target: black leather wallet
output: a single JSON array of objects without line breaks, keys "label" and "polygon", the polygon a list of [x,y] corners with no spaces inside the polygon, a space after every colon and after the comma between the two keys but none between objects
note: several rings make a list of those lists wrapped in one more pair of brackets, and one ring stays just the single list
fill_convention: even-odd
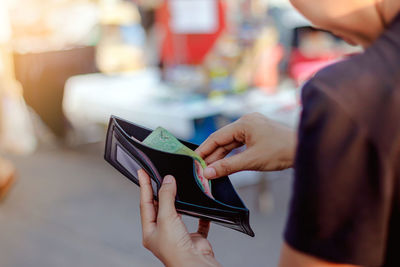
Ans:
[{"label": "black leather wallet", "polygon": [[[244,204],[236,192],[227,176],[217,179],[211,181],[212,194],[215,200],[205,194],[199,186],[195,179],[195,168],[194,161],[190,156],[169,153],[154,149],[141,143],[152,131],[151,130],[114,116],[111,116],[106,139],[105,152],[105,160],[108,162],[129,179],[139,186],[137,171],[142,168],[148,173],[151,178],[154,196],[157,200],[157,194],[162,182],[162,177],[169,174],[175,177],[177,185],[177,195],[175,203],[175,207],[179,213],[208,220],[220,225],[242,232],[253,237],[254,233],[251,228],[249,222],[249,211]],[[185,141],[179,140],[188,147],[194,150],[199,146]]]}]

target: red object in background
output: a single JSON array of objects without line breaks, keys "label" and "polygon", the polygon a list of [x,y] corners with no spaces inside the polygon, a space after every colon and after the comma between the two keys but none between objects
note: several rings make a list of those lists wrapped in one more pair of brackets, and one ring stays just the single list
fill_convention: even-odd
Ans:
[{"label": "red object in background", "polygon": [[220,35],[226,28],[225,14],[226,12],[226,6],[223,0],[217,0],[218,16],[218,25],[217,29],[214,33],[206,34],[179,34],[173,33],[170,26],[171,20],[169,9],[169,1],[165,1],[163,5],[158,9],[156,16],[156,23],[161,27],[164,32],[164,37],[161,46],[161,59],[163,63],[167,65],[184,64],[201,64],[208,53]]},{"label": "red object in background", "polygon": [[289,64],[289,74],[298,85],[302,84],[304,82],[312,77],[315,73],[323,68],[340,60],[343,55],[333,52],[329,54],[323,55],[325,56],[313,57],[311,58],[303,55],[299,49],[295,48],[292,52],[290,57]]},{"label": "red object in background", "polygon": [[271,94],[276,92],[279,81],[279,69],[278,65],[283,56],[284,51],[282,45],[277,45],[275,46],[268,47],[264,49],[264,50],[256,61],[255,73],[254,76],[253,83],[256,87],[260,88],[264,91]]},{"label": "red object in background", "polygon": [[299,85],[300,85],[312,77],[315,73],[321,69],[342,59],[346,54],[341,47],[341,41],[328,32],[313,28],[310,26],[299,26],[294,28],[293,29],[293,35],[292,46],[288,66],[288,71],[291,78]]}]

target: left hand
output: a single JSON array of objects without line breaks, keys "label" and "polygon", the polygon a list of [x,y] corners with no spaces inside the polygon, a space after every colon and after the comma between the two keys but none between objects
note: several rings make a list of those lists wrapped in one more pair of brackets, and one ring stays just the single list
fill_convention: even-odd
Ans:
[{"label": "left hand", "polygon": [[179,214],[177,212],[174,205],[176,193],[176,183],[174,178],[169,175],[164,178],[163,183],[158,195],[159,200],[158,207],[153,198],[152,188],[150,182],[150,178],[145,171],[141,170],[138,172],[139,177],[141,198],[140,201],[140,207],[143,237],[143,246],[148,249],[167,266],[221,266],[215,259],[211,245],[206,238],[208,234],[210,223],[209,221],[200,220],[197,233],[189,233]]}]

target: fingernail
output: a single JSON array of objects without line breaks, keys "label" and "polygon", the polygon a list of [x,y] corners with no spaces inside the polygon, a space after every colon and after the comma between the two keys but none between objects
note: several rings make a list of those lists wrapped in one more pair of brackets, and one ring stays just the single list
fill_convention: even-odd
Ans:
[{"label": "fingernail", "polygon": [[169,184],[173,183],[173,179],[175,179],[170,175],[168,175],[164,178],[163,183],[164,184]]},{"label": "fingernail", "polygon": [[210,167],[206,167],[208,168],[204,169],[204,174],[205,178],[210,179],[210,178],[214,178],[216,176],[216,172],[214,168]]}]

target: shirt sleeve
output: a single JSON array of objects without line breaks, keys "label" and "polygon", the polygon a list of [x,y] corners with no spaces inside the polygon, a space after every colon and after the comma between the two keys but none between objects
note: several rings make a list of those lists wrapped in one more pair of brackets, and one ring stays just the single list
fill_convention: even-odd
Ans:
[{"label": "shirt sleeve", "polygon": [[377,148],[369,138],[366,130],[361,127],[341,108],[340,104],[310,82],[303,90],[303,109],[299,128],[298,145],[295,164],[295,178],[287,223],[284,236],[288,245],[301,252],[332,262],[371,266],[377,266],[382,265],[384,261],[391,201],[390,192],[391,184],[385,177],[385,161]]}]

